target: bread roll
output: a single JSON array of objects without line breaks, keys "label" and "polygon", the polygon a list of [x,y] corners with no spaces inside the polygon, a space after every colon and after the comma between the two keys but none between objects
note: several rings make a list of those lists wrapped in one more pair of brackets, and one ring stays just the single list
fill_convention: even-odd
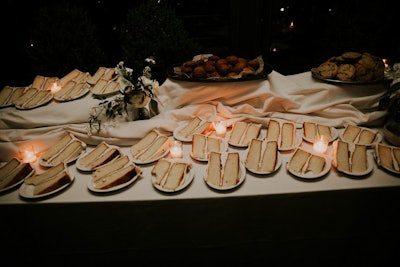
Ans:
[{"label": "bread roll", "polygon": [[228,187],[236,185],[239,181],[240,170],[239,163],[240,158],[238,152],[231,152],[227,154],[227,158],[226,158],[222,175],[222,187]]}]

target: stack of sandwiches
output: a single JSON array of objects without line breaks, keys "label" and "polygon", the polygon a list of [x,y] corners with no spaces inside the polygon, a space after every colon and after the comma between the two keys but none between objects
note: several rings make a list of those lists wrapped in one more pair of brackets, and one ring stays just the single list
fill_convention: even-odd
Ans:
[{"label": "stack of sandwiches", "polygon": [[229,143],[233,145],[246,146],[248,146],[253,138],[258,138],[259,135],[261,130],[261,124],[251,123],[246,122],[242,121],[236,121],[233,126],[232,129],[231,133],[229,137]]},{"label": "stack of sandwiches", "polygon": [[255,172],[266,173],[270,173],[274,171],[277,163],[278,157],[278,145],[277,141],[263,141],[259,139],[252,139],[251,143],[250,143],[248,151],[245,162],[245,167],[251,171]]},{"label": "stack of sandwiches", "polygon": [[78,159],[78,162],[80,169],[88,170],[92,170],[113,160],[121,156],[121,152],[115,147],[113,147],[108,144],[104,141],[99,144],[91,151]]},{"label": "stack of sandwiches", "polygon": [[23,181],[27,185],[31,185],[34,187],[33,191],[33,195],[40,195],[48,193],[53,191],[67,184],[71,183],[72,179],[68,171],[67,167],[65,163],[60,162],[60,163],[52,167],[40,174],[37,174],[33,176],[27,178]]},{"label": "stack of sandwiches", "polygon": [[185,181],[185,175],[189,172],[192,167],[193,166],[189,163],[176,161],[176,163],[164,158],[160,158],[154,166],[151,171],[151,173],[154,177],[153,182],[154,184],[163,188],[164,189],[173,191],[179,188]]},{"label": "stack of sandwiches", "polygon": [[326,165],[326,161],[324,157],[314,154],[305,150],[301,148],[297,148],[295,152],[290,160],[287,165],[288,170],[296,174],[303,175],[309,172],[316,176],[322,173]]},{"label": "stack of sandwiches", "polygon": [[293,148],[295,144],[296,136],[296,128],[294,124],[289,122],[282,122],[282,123],[276,120],[270,119],[267,125],[267,133],[266,140],[270,141],[274,141],[278,142],[279,148],[281,150],[288,150]]},{"label": "stack of sandwiches", "polygon": [[333,162],[336,167],[338,171],[348,173],[357,174],[355,175],[365,173],[368,169],[367,150],[367,146],[348,142],[342,140],[338,140],[334,142],[333,157]]},{"label": "stack of sandwiches", "polygon": [[86,148],[86,144],[80,140],[75,137],[72,133],[68,132],[62,136],[58,141],[45,152],[41,155],[41,161],[47,166],[53,166],[57,165],[62,162],[68,163],[79,156]]},{"label": "stack of sandwiches", "polygon": [[142,170],[137,166],[130,161],[128,156],[124,155],[107,164],[101,166],[97,169],[91,174],[92,182],[94,188],[99,190],[103,190],[111,188],[128,182],[135,177],[142,174]]},{"label": "stack of sandwiches", "polygon": [[303,122],[303,134],[306,140],[311,141],[309,142],[314,142],[315,136],[324,136],[328,139],[326,140],[331,140],[333,136],[333,134],[330,126],[320,124],[312,122],[306,121],[307,122]]},{"label": "stack of sandwiches", "polygon": [[358,144],[363,145],[368,145],[373,143],[375,139],[377,134],[376,132],[369,129],[350,124],[347,124],[344,130],[343,135],[343,140],[349,142]]},{"label": "stack of sandwiches", "polygon": [[187,124],[181,129],[176,133],[181,137],[187,139],[191,139],[193,134],[199,134],[204,133],[212,127],[212,123],[208,121],[202,119],[196,116],[191,119],[188,124]]},{"label": "stack of sandwiches", "polygon": [[[240,167],[240,157],[238,152],[229,152],[224,155],[218,152],[210,152],[206,175],[206,182],[211,185],[218,188],[225,188],[235,186],[240,180],[240,176],[241,172]],[[222,156],[226,156],[225,158]]]},{"label": "stack of sandwiches", "polygon": [[385,167],[385,168],[396,172],[400,172],[400,148],[398,147],[386,145],[387,144],[385,144],[379,143],[374,146],[377,163],[379,165]]},{"label": "stack of sandwiches", "polygon": [[219,138],[208,136],[201,134],[193,134],[192,139],[192,153],[191,155],[196,159],[202,159],[207,160],[208,158],[209,153],[213,151],[217,152],[221,152],[221,139]]},{"label": "stack of sandwiches", "polygon": [[135,144],[130,147],[130,151],[133,157],[137,161],[144,162],[148,162],[159,157],[165,153],[169,148],[170,144],[170,140],[167,136],[162,134],[155,129],[153,129],[148,133],[140,140]]},{"label": "stack of sandwiches", "polygon": [[14,105],[18,108],[24,109],[28,109],[36,107],[48,102],[49,101],[53,98],[53,96],[51,92],[52,91],[39,89],[32,87],[26,89],[20,97],[14,101]]},{"label": "stack of sandwiches", "polygon": [[0,190],[6,188],[7,188],[19,182],[24,179],[29,175],[34,173],[33,169],[29,163],[25,163],[21,162],[16,158],[13,158],[0,168]]}]

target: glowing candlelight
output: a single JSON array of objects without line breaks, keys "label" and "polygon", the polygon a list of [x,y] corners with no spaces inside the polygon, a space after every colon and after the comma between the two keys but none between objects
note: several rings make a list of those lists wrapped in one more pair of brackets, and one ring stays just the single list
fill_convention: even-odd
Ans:
[{"label": "glowing candlelight", "polygon": [[294,27],[294,23],[295,22],[291,21],[289,27],[291,29],[295,28]]},{"label": "glowing candlelight", "polygon": [[327,137],[322,135],[320,136],[317,135],[314,140],[313,148],[316,152],[321,153],[325,153],[327,149],[328,145],[328,141]]},{"label": "glowing candlelight", "polygon": [[215,124],[215,129],[217,136],[224,137],[226,133],[227,129],[224,123],[225,122],[220,121]]},{"label": "glowing candlelight", "polygon": [[175,140],[171,148],[170,149],[170,153],[173,158],[182,158],[183,156],[182,142]]},{"label": "glowing candlelight", "polygon": [[60,90],[61,88],[61,86],[57,83],[59,82],[54,82],[51,87],[50,90],[53,94]]},{"label": "glowing candlelight", "polygon": [[382,60],[384,64],[386,70],[387,69],[389,68],[388,59],[384,58]]},{"label": "glowing candlelight", "polygon": [[35,161],[36,161],[37,157],[36,156],[33,146],[24,146],[19,149],[20,157],[24,163],[31,163]]}]

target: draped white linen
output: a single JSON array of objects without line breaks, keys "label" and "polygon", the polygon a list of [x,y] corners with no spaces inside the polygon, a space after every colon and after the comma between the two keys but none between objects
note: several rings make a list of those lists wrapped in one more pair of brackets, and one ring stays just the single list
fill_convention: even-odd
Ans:
[{"label": "draped white linen", "polygon": [[258,80],[235,82],[208,82],[204,83],[180,81],[168,79],[156,90],[159,102],[160,114],[148,120],[131,121],[127,118],[123,118],[114,124],[107,127],[100,134],[94,133],[88,135],[88,119],[91,108],[97,105],[100,100],[93,98],[90,92],[83,98],[68,102],[58,102],[54,100],[50,103],[44,106],[29,110],[19,110],[14,107],[7,107],[0,110],[0,160],[5,161],[9,160],[10,155],[16,156],[18,146],[22,143],[35,142],[35,147],[40,151],[46,149],[54,143],[66,130],[70,131],[83,141],[90,145],[95,145],[104,140],[111,144],[123,146],[130,146],[145,135],[151,129],[155,128],[171,136],[174,129],[194,116],[198,116],[211,121],[226,120],[230,126],[237,120],[247,120],[261,123],[265,126],[270,118],[278,118],[285,119],[295,122],[300,127],[303,121],[310,120],[336,127],[343,127],[346,122],[372,126],[381,125],[386,112],[377,110],[379,101],[389,86],[384,83],[380,83],[364,85],[332,84],[316,80],[311,76],[311,72],[307,72],[285,76],[273,70],[266,80]]}]

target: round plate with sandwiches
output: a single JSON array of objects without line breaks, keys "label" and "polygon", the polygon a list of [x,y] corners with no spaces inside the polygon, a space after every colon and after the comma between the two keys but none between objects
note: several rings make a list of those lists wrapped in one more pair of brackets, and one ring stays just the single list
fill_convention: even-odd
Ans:
[{"label": "round plate with sandwiches", "polygon": [[302,135],[303,140],[304,140],[310,143],[314,143],[315,136],[320,136],[322,135],[327,137],[329,143],[332,142],[338,138],[338,132],[336,128],[334,127],[329,126],[321,124],[308,121],[304,121],[306,122],[303,122]]},{"label": "round plate with sandwiches", "polygon": [[74,181],[75,177],[64,162],[59,164],[39,174],[36,174],[25,179],[19,188],[19,196],[26,198],[39,198],[48,196],[56,193],[62,190],[71,185]]},{"label": "round plate with sandwiches", "polygon": [[103,141],[94,148],[93,150],[82,153],[77,160],[76,165],[77,169],[84,171],[93,171],[97,169],[103,165],[107,164],[115,160],[123,155],[122,151],[116,146],[110,145]]},{"label": "round plate with sandwiches", "polygon": [[253,139],[250,144],[246,152],[245,165],[246,169],[251,172],[255,174],[270,174],[276,171],[280,168],[282,162],[280,152],[279,154],[278,146],[276,141],[268,141],[257,139]]},{"label": "round plate with sandwiches", "polygon": [[373,155],[378,166],[379,166],[395,174],[400,174],[400,147],[385,144],[381,143],[377,143],[373,148]]},{"label": "round plate with sandwiches", "polygon": [[126,187],[130,185],[139,178],[142,174],[142,169],[136,165],[129,161],[129,157],[126,155],[118,158],[113,161],[101,166],[94,171],[91,175],[91,179],[89,179],[87,185],[88,189],[93,192],[100,193],[105,193],[114,191],[119,190]]},{"label": "round plate with sandwiches", "polygon": [[331,161],[329,157],[325,155],[312,152],[299,147],[295,151],[290,159],[287,163],[286,167],[288,172],[295,176],[306,179],[312,179],[319,178],[325,175],[330,171],[331,167]]},{"label": "round plate with sandwiches", "polygon": [[362,145],[371,146],[382,141],[382,136],[380,132],[366,127],[362,127],[352,124],[347,123],[349,124],[346,124],[344,130],[340,133],[339,138],[344,141]]},{"label": "round plate with sandwiches", "polygon": [[152,179],[152,183],[155,188],[163,192],[176,192],[181,190],[187,187],[193,181],[195,174],[192,164],[181,159],[168,159],[162,158],[154,165],[151,171]]},{"label": "round plate with sandwiches", "polygon": [[332,142],[332,148],[331,152],[332,164],[338,172],[353,176],[363,176],[369,174],[373,170],[374,166],[374,161],[372,153],[373,152],[368,150],[368,146],[347,142],[339,139]]},{"label": "round plate with sandwiches", "polygon": [[244,164],[241,160],[238,152],[227,152],[223,153],[215,152],[210,152],[209,159],[204,175],[204,180],[208,186],[214,189],[219,190],[230,190],[239,186],[243,183],[246,177],[246,169]]}]

